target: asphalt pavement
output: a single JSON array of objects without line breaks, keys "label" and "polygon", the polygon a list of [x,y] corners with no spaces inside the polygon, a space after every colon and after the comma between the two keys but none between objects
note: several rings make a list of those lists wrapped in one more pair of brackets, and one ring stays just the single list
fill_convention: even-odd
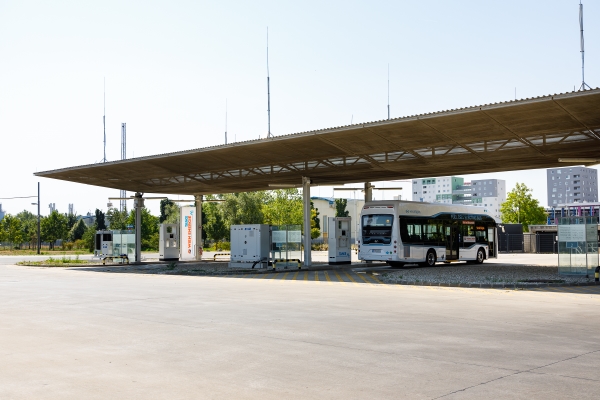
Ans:
[{"label": "asphalt pavement", "polygon": [[257,399],[353,398],[462,399],[514,398],[523,399],[573,398],[596,399],[600,390],[597,368],[600,363],[600,295],[549,290],[531,291],[432,287],[304,280],[126,274],[116,274],[59,268],[25,267],[2,265],[0,271],[0,399],[212,399],[216,398]]}]

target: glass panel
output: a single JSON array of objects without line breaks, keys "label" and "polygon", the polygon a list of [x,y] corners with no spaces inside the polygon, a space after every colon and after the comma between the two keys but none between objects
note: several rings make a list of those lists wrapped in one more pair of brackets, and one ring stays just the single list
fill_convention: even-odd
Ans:
[{"label": "glass panel", "polygon": [[364,215],[362,218],[362,232],[363,244],[390,244],[391,240],[393,221],[393,215],[389,214],[374,214],[370,215]]}]

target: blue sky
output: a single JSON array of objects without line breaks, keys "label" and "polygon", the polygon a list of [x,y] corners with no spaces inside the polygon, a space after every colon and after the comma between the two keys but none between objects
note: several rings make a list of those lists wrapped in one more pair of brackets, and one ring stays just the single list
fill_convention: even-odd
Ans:
[{"label": "blue sky", "polygon": [[[48,213],[47,203],[55,203],[59,211],[66,212],[68,203],[74,203],[76,212],[83,214],[96,208],[106,209],[107,197],[118,195],[118,191],[33,177],[33,172],[100,162],[103,157],[103,83],[106,78],[107,159],[120,159],[120,123],[127,122],[127,154],[128,158],[222,144],[225,130],[225,104],[227,100],[229,142],[255,139],[267,133],[266,62],[266,31],[269,27],[269,61],[271,80],[271,131],[279,135],[387,118],[387,72],[389,63],[391,115],[397,117],[509,100],[521,98],[571,91],[581,85],[578,7],[577,0],[465,1],[211,1],[23,1],[0,1],[0,169],[3,173],[0,197],[35,195],[38,180],[42,186],[42,214]],[[600,27],[592,22],[600,19],[600,1],[585,1],[586,81],[592,87],[600,86]],[[509,191],[518,180],[530,186],[542,205],[546,205],[545,170],[484,175],[507,180]],[[35,209],[29,200],[0,200],[9,213]],[[332,196],[331,188],[313,188],[312,195]],[[403,196],[410,196],[410,185],[394,182],[387,186],[404,186]],[[148,204],[156,214],[159,205]]]}]

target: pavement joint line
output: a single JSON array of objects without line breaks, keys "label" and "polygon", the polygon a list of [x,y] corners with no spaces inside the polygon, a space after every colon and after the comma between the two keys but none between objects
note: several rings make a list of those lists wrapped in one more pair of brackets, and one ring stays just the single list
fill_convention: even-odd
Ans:
[{"label": "pavement joint line", "polygon": [[381,284],[386,285],[385,283],[380,280],[372,273],[368,275],[370,276],[370,277],[378,283]]},{"label": "pavement joint line", "polygon": [[373,283],[369,282],[363,275],[364,275],[366,274],[362,274],[358,273],[360,274],[355,274],[360,278],[367,284],[373,286]]},{"label": "pavement joint line", "polygon": [[358,286],[359,285],[356,281],[347,271],[343,271],[344,273],[350,280],[355,286]]},{"label": "pavement joint line", "polygon": [[340,283],[344,286],[346,286],[346,283],[335,269],[334,271],[333,271],[337,278]]}]

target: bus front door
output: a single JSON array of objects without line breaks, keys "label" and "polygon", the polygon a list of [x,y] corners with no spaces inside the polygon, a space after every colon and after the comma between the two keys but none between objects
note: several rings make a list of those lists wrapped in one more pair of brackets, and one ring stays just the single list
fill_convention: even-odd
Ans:
[{"label": "bus front door", "polygon": [[459,234],[458,225],[452,224],[446,226],[446,260],[457,260],[459,255]]},{"label": "bus front door", "polygon": [[497,228],[495,227],[489,227],[488,230],[488,247],[489,257],[492,258],[497,258],[497,245],[498,241],[497,240]]}]

